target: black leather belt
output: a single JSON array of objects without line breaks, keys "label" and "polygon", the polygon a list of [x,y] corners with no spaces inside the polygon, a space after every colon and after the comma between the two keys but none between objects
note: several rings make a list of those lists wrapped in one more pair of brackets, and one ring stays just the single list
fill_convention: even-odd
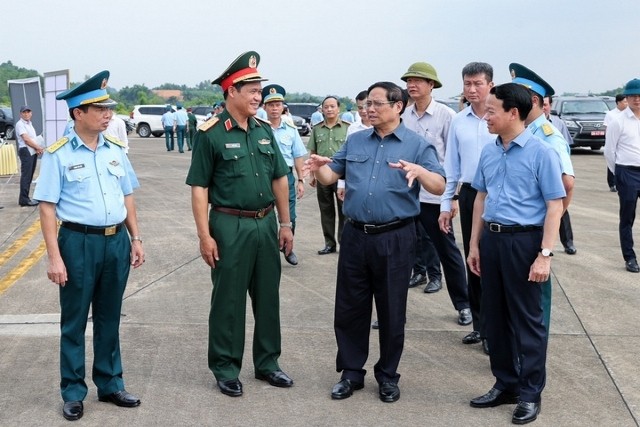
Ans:
[{"label": "black leather belt", "polygon": [[122,223],[114,225],[108,226],[91,226],[85,225],[69,222],[62,222],[61,226],[70,230],[87,234],[95,234],[99,235],[110,236],[114,235],[118,233],[122,227]]},{"label": "black leather belt", "polygon": [[236,216],[254,218],[262,218],[272,211],[274,207],[273,203],[263,209],[259,209],[255,211],[245,210],[223,207],[218,206],[213,208],[216,211],[227,214]]},{"label": "black leather belt", "polygon": [[461,184],[461,188],[472,189],[473,189],[472,185],[470,184],[472,183],[464,182]]},{"label": "black leather belt", "polygon": [[355,221],[350,218],[346,218],[355,228],[367,234],[377,234],[389,231],[400,228],[410,223],[414,223],[414,218],[411,217],[400,220],[394,221],[382,224],[368,224],[362,223]]},{"label": "black leather belt", "polygon": [[539,226],[529,225],[525,226],[519,225],[504,225],[497,223],[485,223],[485,228],[492,232],[499,233],[508,233],[527,232],[531,231],[542,230],[544,226]]}]

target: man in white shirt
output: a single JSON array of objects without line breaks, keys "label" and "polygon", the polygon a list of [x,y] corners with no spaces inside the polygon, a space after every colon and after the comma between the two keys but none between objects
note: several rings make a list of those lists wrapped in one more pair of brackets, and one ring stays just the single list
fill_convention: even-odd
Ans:
[{"label": "man in white shirt", "polygon": [[626,97],[628,105],[607,127],[604,153],[608,168],[614,172],[616,185],[620,204],[619,217],[619,235],[621,248],[627,271],[636,273],[640,273],[640,268],[633,248],[634,244],[633,240],[632,229],[636,214],[637,199],[640,195],[640,79],[633,79],[626,84],[623,93]]},{"label": "man in white shirt", "polygon": [[[607,126],[625,109],[627,108],[628,104],[625,95],[617,94],[615,98],[616,102],[616,108],[613,109],[606,113],[604,120],[604,125]],[[607,182],[611,192],[616,192],[615,179],[612,169],[611,171],[607,166]]]},{"label": "man in white shirt", "polygon": [[107,129],[102,134],[109,135],[115,137],[126,145],[125,153],[128,153],[129,147],[128,138],[126,129],[126,125],[123,119],[122,119],[115,114],[115,111],[112,110],[112,116],[109,122]]},{"label": "man in white shirt", "polygon": [[15,128],[15,132],[18,145],[18,153],[21,164],[20,190],[18,203],[21,207],[38,205],[37,201],[33,200],[29,197],[29,193],[36,167],[37,157],[43,153],[44,149],[37,144],[36,139],[36,133],[31,121],[32,112],[29,106],[22,106],[20,109],[20,118],[16,124]]}]

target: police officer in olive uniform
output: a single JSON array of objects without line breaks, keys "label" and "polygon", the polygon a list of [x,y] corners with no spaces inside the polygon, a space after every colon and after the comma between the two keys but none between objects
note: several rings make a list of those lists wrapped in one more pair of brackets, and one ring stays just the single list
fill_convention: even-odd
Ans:
[{"label": "police officer in olive uniform", "polygon": [[187,110],[188,121],[187,128],[187,137],[186,141],[187,141],[188,150],[191,151],[193,147],[193,143],[197,129],[197,119],[193,112],[190,106]]},{"label": "police officer in olive uniform", "polygon": [[[125,144],[111,136],[102,135],[109,122],[115,102],[109,98],[106,88],[109,72],[103,71],[81,84],[58,95],[57,99],[67,102],[75,126],[67,135],[49,147],[43,156],[34,198],[39,200],[40,218],[49,260],[47,271],[48,279],[60,286],[61,326],[60,360],[61,382],[61,394],[64,401],[63,416],[69,420],[77,420],[83,416],[83,401],[87,393],[85,378],[85,332],[90,305],[92,307],[94,360],[92,370],[92,378],[97,387],[99,400],[125,407],[132,407],[140,405],[139,399],[125,391],[119,341],[119,325],[123,295],[131,266],[138,268],[144,261],[144,252],[139,234],[133,192],[139,185],[125,151]],[[57,219],[61,220],[61,227],[58,234]]]},{"label": "police officer in olive uniform", "polygon": [[[532,108],[525,122],[531,133],[552,146],[560,158],[562,170],[562,181],[567,195],[563,200],[564,213],[561,219],[561,228],[566,227],[571,228],[567,210],[573,194],[574,178],[574,172],[570,158],[570,148],[568,143],[557,129],[547,120],[543,110],[543,100],[545,96],[553,96],[554,90],[549,84],[534,72],[521,64],[513,63],[509,65],[512,81],[528,88],[532,96]],[[549,334],[551,309],[551,299],[552,291],[551,278],[549,277],[542,285],[542,300],[544,319],[547,335]]]},{"label": "police officer in olive uniform", "polygon": [[[238,380],[244,352],[246,294],[250,294],[255,321],[253,345],[253,359],[255,377],[277,387],[290,387],[294,382],[279,368],[278,361],[281,351],[281,341],[279,311],[280,248],[288,255],[294,246],[289,213],[287,174],[289,170],[279,149],[269,123],[254,117],[261,100],[261,82],[265,80],[258,72],[259,54],[251,50],[239,56],[213,83],[221,85],[226,102],[226,109],[200,126],[196,138],[197,142],[186,182],[192,189],[192,204],[202,258],[211,268],[213,287],[209,320],[209,338],[208,361],[221,393],[234,397],[243,395],[242,383]],[[274,200],[279,216],[279,231],[274,210]]]}]

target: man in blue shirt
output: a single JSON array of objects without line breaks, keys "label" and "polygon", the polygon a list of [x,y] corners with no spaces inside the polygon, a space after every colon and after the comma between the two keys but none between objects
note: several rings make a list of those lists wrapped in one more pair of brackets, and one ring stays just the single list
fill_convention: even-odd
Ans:
[{"label": "man in blue shirt", "polygon": [[489,392],[470,401],[471,407],[484,408],[517,402],[512,418],[514,424],[523,424],[535,420],[540,412],[540,396],[545,384],[547,337],[543,317],[541,284],[549,278],[551,257],[563,209],[563,199],[566,195],[561,176],[561,165],[557,154],[550,145],[533,136],[524,125],[533,104],[528,89],[517,83],[507,83],[491,89],[487,104],[486,118],[489,131],[499,135],[495,142],[484,147],[472,185],[478,191],[474,205],[472,231],[468,261],[472,272],[480,276],[483,284],[483,296],[482,307],[485,312],[486,334],[491,346],[490,361],[492,372],[497,380]]},{"label": "man in blue shirt", "polygon": [[327,186],[344,176],[346,188],[343,209],[346,218],[338,264],[334,327],[338,346],[337,371],[342,372],[341,379],[333,388],[331,395],[333,399],[349,398],[355,390],[363,389],[366,372],[363,367],[368,357],[368,350],[372,304],[374,297],[379,321],[380,357],[374,367],[374,374],[379,386],[379,397],[384,402],[395,402],[400,398],[398,366],[403,349],[408,284],[415,253],[416,235],[414,217],[420,213],[419,192],[421,186],[434,194],[441,194],[444,189],[444,172],[438,161],[435,148],[423,138],[404,126],[399,119],[407,100],[399,86],[389,82],[377,82],[368,88],[367,112],[373,128],[360,131],[349,136],[341,149],[330,158],[312,154],[305,164],[305,172],[314,172],[316,180]]},{"label": "man in blue shirt", "polygon": [[161,120],[165,133],[165,139],[167,151],[174,151],[174,133],[176,129],[176,121],[174,112],[172,112],[171,106],[167,105],[165,109],[165,113],[161,116]]},{"label": "man in blue shirt", "polygon": [[323,121],[324,119],[322,112],[322,106],[318,104],[317,110],[313,113],[312,114],[310,119],[310,123],[312,127],[319,123]]},{"label": "man in blue shirt", "polygon": [[188,114],[183,108],[182,104],[178,102],[177,107],[177,111],[173,114],[175,115],[176,133],[177,142],[178,148],[180,153],[184,153],[184,148],[183,150],[186,129],[188,120]]}]

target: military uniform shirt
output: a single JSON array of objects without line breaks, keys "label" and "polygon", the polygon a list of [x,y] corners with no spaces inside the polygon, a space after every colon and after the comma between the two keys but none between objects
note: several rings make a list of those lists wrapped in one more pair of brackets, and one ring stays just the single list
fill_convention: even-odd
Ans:
[{"label": "military uniform shirt", "polygon": [[107,140],[100,134],[95,152],[89,149],[72,129],[66,137],[69,141],[53,152],[45,150],[40,167],[40,175],[34,193],[34,199],[56,204],[56,215],[60,220],[93,226],[107,226],[120,223],[125,220],[127,214],[123,196],[130,195],[139,184],[123,147]]},{"label": "military uniform shirt", "polygon": [[291,124],[283,118],[280,123],[279,127],[275,129],[271,127],[277,141],[282,155],[287,165],[290,167],[294,167],[294,159],[301,157],[307,154],[307,151],[295,125]]},{"label": "military uniform shirt", "polygon": [[176,123],[179,126],[186,126],[188,120],[188,116],[187,112],[183,109],[179,109],[174,113],[175,117]]},{"label": "military uniform shirt", "polygon": [[340,120],[331,128],[322,122],[313,127],[308,141],[307,148],[320,156],[331,157],[341,148],[345,141],[349,123]]},{"label": "military uniform shirt", "polygon": [[255,210],[263,208],[274,202],[275,198],[272,189],[272,181],[286,175],[289,171],[276,142],[269,124],[254,118],[249,118],[247,132],[239,126],[226,110],[217,116],[218,122],[204,131],[200,129],[196,137],[198,141],[186,182],[187,185],[208,188],[209,201],[212,205],[247,210]]},{"label": "military uniform shirt", "polygon": [[513,140],[505,151],[500,137],[492,144],[485,146],[481,154],[477,171],[472,186],[479,191],[487,193],[482,219],[487,222],[494,222],[506,225],[526,225],[543,226],[546,214],[546,201],[564,198],[566,195],[562,181],[560,160],[552,147],[533,136],[529,130],[525,130]]},{"label": "military uniform shirt", "polygon": [[562,169],[562,173],[572,176],[575,176],[570,157],[570,148],[568,143],[560,133],[546,118],[544,114],[541,114],[538,118],[528,125],[528,129],[532,132],[532,134],[550,145],[556,152],[560,158]]}]

